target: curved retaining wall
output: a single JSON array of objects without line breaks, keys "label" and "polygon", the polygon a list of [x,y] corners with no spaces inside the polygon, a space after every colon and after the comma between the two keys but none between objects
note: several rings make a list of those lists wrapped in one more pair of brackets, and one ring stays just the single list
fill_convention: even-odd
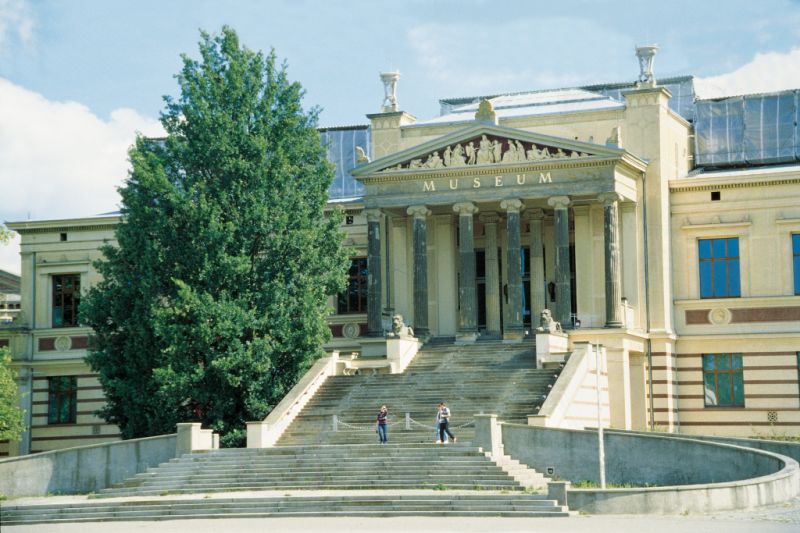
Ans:
[{"label": "curved retaining wall", "polygon": [[176,456],[176,434],[167,435],[70,448],[0,460],[0,493],[6,497],[39,496],[50,494],[72,494],[93,492],[122,481],[151,467],[170,460]]},{"label": "curved retaining wall", "polygon": [[[760,450],[707,441],[619,431],[606,431],[604,438],[607,482],[611,484],[631,484],[644,486],[635,488],[598,490],[592,489],[568,489],[568,504],[571,509],[592,513],[646,513],[665,514],[747,508],[784,501],[800,494],[800,466],[792,458]],[[542,472],[552,467],[556,478],[575,482],[583,480],[598,482],[599,468],[596,431],[543,428],[512,424],[502,424],[504,452],[523,463]]]}]

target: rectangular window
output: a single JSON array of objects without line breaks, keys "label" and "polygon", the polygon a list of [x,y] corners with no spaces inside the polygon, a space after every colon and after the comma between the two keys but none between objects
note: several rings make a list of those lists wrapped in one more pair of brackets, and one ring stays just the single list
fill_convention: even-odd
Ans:
[{"label": "rectangular window", "polygon": [[700,282],[700,298],[706,298],[737,297],[741,296],[740,281],[739,246],[738,238],[722,238],[718,239],[698,239]]},{"label": "rectangular window", "polygon": [[800,295],[800,234],[793,234],[792,236],[793,269],[794,281],[794,295]]},{"label": "rectangular window", "polygon": [[77,314],[80,301],[80,274],[60,274],[52,276],[52,290],[53,296],[52,321],[53,327],[69,327],[78,325]]},{"label": "rectangular window", "polygon": [[337,296],[337,314],[344,314],[367,313],[367,282],[368,278],[367,257],[356,257],[351,259],[351,265],[348,273],[347,288]]},{"label": "rectangular window", "polygon": [[48,389],[49,393],[48,402],[48,424],[67,424],[76,422],[77,386],[77,380],[75,376],[57,376],[48,379]]},{"label": "rectangular window", "polygon": [[742,354],[703,354],[703,368],[705,407],[744,407],[744,388],[742,358]]}]

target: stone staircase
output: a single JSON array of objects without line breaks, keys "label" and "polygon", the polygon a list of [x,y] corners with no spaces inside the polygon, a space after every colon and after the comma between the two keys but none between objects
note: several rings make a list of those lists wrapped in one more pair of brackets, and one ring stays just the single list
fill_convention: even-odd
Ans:
[{"label": "stone staircase", "polygon": [[169,495],[239,491],[290,490],[332,490],[441,489],[522,491],[521,484],[476,448],[463,446],[407,445],[356,445],[280,447],[261,449],[224,449],[216,451],[187,454],[127,480],[123,483],[99,492],[96,498]]},{"label": "stone staircase", "polygon": [[30,505],[4,505],[2,509],[2,526],[43,524],[69,522],[140,521],[182,519],[255,518],[280,517],[384,517],[415,516],[438,517],[442,516],[493,517],[565,517],[571,514],[566,508],[542,496],[520,493],[512,495],[484,493],[458,494],[434,493],[380,494],[366,493],[346,495],[286,495],[236,498],[228,496],[185,499],[167,498],[120,501],[97,500],[65,506],[53,503]]},{"label": "stone staircase", "polygon": [[[426,346],[416,357],[403,374],[368,374],[330,377],[280,439],[278,446],[320,444],[354,444],[376,442],[374,423],[380,404],[386,404],[390,410],[389,441],[405,443],[429,443],[434,441],[436,405],[445,400],[452,412],[451,429],[461,442],[471,441],[475,432],[470,423],[475,413],[497,413],[499,420],[527,423],[527,415],[536,413],[556,379],[560,370],[534,368],[534,345],[529,341],[525,345],[486,341],[467,346],[459,346],[449,343]],[[412,420],[410,428],[406,429],[405,415],[408,411]],[[333,421],[334,414],[339,421],[335,432]]]},{"label": "stone staircase", "polygon": [[[506,516],[511,517],[570,516],[568,509],[540,495],[548,479],[507,456],[493,459],[469,442],[475,435],[471,422],[474,413],[496,413],[501,420],[525,423],[527,414],[535,413],[557,377],[558,371],[533,369],[533,347],[485,341],[465,348],[446,343],[428,345],[404,373],[330,377],[281,438],[276,447],[264,449],[227,449],[186,454],[80,501],[19,504],[4,501],[0,514],[2,525],[45,523],[202,518],[292,516]],[[444,399],[453,411],[452,427],[459,440],[446,446],[433,444],[435,408]],[[389,445],[378,445],[374,427],[377,408],[384,402],[391,410]],[[411,429],[405,429],[405,412],[411,413]],[[338,416],[338,431],[333,431],[333,415]]]}]

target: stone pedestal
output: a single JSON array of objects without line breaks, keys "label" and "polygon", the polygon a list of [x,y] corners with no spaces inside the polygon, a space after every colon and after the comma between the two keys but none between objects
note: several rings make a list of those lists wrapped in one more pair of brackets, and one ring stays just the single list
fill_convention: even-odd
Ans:
[{"label": "stone pedestal", "polygon": [[565,362],[566,355],[569,351],[568,335],[561,333],[536,333],[536,364],[537,368],[543,368],[557,366]]},{"label": "stone pedestal", "polygon": [[417,338],[409,336],[401,336],[386,339],[386,357],[392,374],[402,373],[413,359],[423,344]]}]

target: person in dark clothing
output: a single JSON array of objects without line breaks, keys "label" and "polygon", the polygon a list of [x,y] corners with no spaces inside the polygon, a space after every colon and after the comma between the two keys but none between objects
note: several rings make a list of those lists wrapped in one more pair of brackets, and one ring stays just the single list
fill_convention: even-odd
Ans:
[{"label": "person in dark clothing", "polygon": [[449,409],[443,401],[439,405],[439,409],[437,414],[437,418],[439,433],[439,438],[438,442],[442,444],[445,442],[445,435],[449,436],[453,443],[457,443],[457,438],[453,435],[449,429],[449,421],[451,414]]},{"label": "person in dark clothing", "polygon": [[377,416],[377,431],[379,438],[380,444],[387,444],[388,441],[387,428],[388,410],[386,406],[382,405],[379,412]]}]

